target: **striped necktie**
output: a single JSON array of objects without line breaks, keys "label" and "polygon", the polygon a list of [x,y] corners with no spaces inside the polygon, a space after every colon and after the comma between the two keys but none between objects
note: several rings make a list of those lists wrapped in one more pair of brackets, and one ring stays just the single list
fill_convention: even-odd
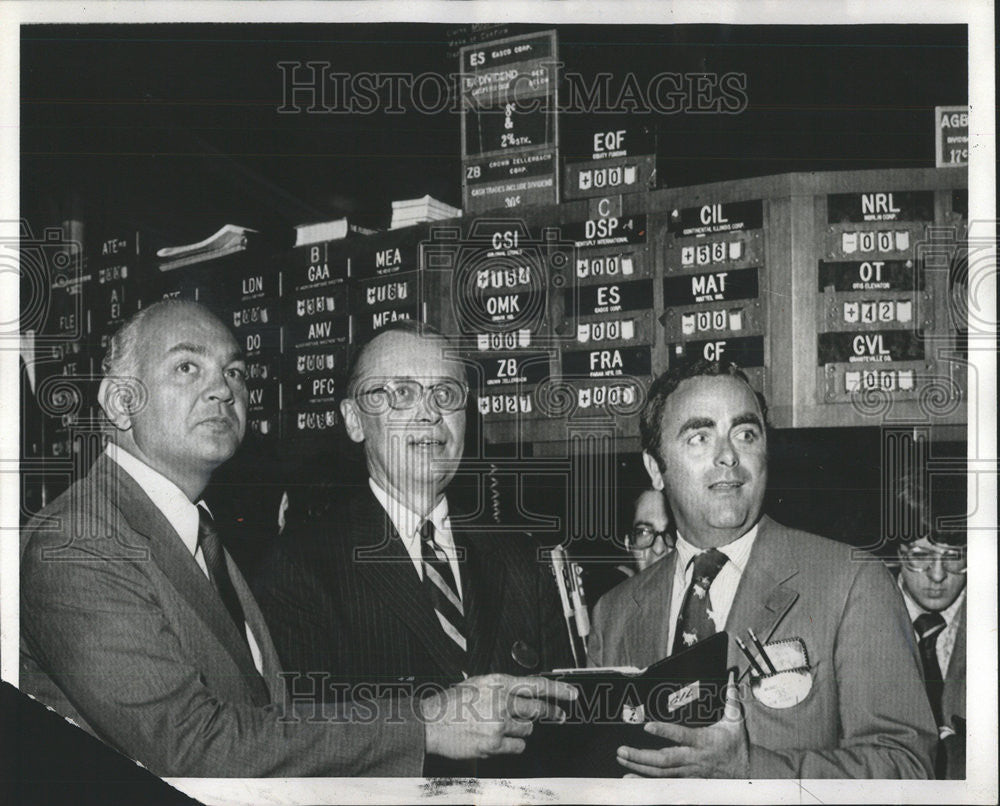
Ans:
[{"label": "striped necktie", "polygon": [[459,648],[464,658],[467,648],[465,615],[462,601],[458,594],[457,584],[446,554],[435,540],[435,529],[431,520],[427,519],[421,527],[420,532],[424,585],[443,631]]}]

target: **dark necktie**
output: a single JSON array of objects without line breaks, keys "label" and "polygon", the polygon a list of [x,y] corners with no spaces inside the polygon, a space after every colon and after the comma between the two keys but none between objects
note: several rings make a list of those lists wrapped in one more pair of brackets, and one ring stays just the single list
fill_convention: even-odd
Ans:
[{"label": "dark necktie", "polygon": [[914,622],[914,627],[919,640],[919,651],[922,662],[925,687],[938,725],[943,725],[942,712],[943,677],[937,656],[936,645],[939,636],[946,626],[946,622],[941,614],[937,612],[929,612],[919,615]]},{"label": "dark necktie", "polygon": [[238,633],[246,644],[247,643],[245,616],[227,569],[223,547],[213,520],[204,507],[198,506],[199,521],[198,540],[212,582],[237,628]]},{"label": "dark necktie", "polygon": [[439,622],[443,630],[456,645],[461,653],[463,664],[467,647],[465,617],[463,603],[458,594],[457,584],[446,554],[436,542],[433,522],[428,518],[421,527],[420,531],[424,586],[428,593]]},{"label": "dark necktie", "polygon": [[691,582],[685,594],[678,619],[673,648],[674,654],[718,632],[718,628],[709,615],[712,605],[709,590],[711,585],[721,569],[728,560],[727,556],[717,549],[713,548],[694,556]]}]

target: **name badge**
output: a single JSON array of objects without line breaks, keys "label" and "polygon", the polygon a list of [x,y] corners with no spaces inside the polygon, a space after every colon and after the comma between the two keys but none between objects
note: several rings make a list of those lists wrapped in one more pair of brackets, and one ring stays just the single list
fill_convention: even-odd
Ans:
[{"label": "name badge", "polygon": [[750,681],[751,691],[756,700],[767,707],[775,709],[786,709],[801,703],[808,695],[812,687],[813,677],[805,644],[801,638],[791,638],[770,643],[763,645],[763,653],[758,653],[758,663],[765,673],[761,674],[751,669]]}]

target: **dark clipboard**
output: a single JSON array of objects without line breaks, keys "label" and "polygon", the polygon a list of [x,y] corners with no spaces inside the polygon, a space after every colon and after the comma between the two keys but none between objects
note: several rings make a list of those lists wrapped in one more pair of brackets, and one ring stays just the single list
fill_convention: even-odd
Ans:
[{"label": "dark clipboard", "polygon": [[567,708],[567,722],[560,724],[538,722],[528,744],[528,750],[535,759],[535,774],[546,777],[620,777],[629,771],[616,762],[616,749],[623,745],[641,748],[659,748],[669,743],[643,730],[643,723],[650,720],[678,723],[691,727],[705,727],[718,721],[724,712],[727,677],[728,634],[720,632],[692,646],[641,670],[585,669],[548,672],[543,676],[572,683],[581,691],[578,700]]}]

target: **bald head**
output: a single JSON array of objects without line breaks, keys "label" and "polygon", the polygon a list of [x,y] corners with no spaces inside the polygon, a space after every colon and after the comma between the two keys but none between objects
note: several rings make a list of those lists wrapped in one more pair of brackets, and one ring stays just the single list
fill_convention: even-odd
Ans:
[{"label": "bald head", "polygon": [[112,339],[104,365],[106,374],[100,389],[100,403],[115,430],[114,439],[124,449],[169,479],[193,500],[202,492],[214,469],[234,455],[245,432],[248,393],[245,382],[246,370],[242,353],[228,328],[208,309],[194,302],[171,301],[154,304],[130,319]]},{"label": "bald head", "polygon": [[169,314],[179,313],[183,311],[198,311],[215,318],[207,309],[195,302],[187,300],[170,299],[157,302],[135,313],[114,333],[110,339],[107,351],[102,361],[102,371],[105,376],[134,377],[138,369],[139,347],[147,328]]},{"label": "bald head", "polygon": [[401,319],[390,323],[370,337],[356,353],[348,371],[347,397],[352,396],[359,379],[372,374],[373,369],[384,363],[385,356],[392,356],[395,349],[409,342],[404,336],[416,337],[417,341],[436,351],[441,363],[455,363],[454,370],[460,377],[464,377],[464,371],[459,362],[447,358],[448,353],[454,349],[448,338],[431,325],[408,319]]}]

